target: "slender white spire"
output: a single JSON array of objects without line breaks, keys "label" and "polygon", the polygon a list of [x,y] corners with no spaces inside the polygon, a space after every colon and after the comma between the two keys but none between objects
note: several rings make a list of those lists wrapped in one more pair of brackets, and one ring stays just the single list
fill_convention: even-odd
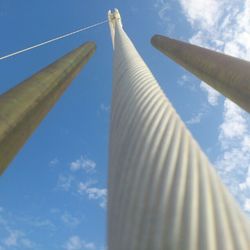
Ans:
[{"label": "slender white spire", "polygon": [[113,14],[110,9],[108,12],[108,18],[109,24],[111,35],[111,36],[113,47],[114,49],[114,42],[115,30],[115,26],[118,25],[121,27],[122,27],[122,22],[120,14],[118,10],[118,9],[115,8]]}]

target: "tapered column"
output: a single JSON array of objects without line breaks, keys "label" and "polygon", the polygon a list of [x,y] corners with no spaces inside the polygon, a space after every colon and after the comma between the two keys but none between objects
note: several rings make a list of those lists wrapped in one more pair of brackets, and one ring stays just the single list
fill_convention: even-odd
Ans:
[{"label": "tapered column", "polygon": [[239,207],[221,182],[207,158],[203,153],[173,108],[150,71],[138,53],[130,40],[122,28],[117,9],[114,13],[109,13],[110,26],[114,29],[113,93],[110,135],[109,162],[108,213],[108,250],[230,250],[249,250],[250,226],[248,218],[242,213]]},{"label": "tapered column", "polygon": [[230,56],[207,49],[159,35],[155,35],[151,41],[153,45],[163,53],[185,68],[186,69],[194,74],[202,80],[247,111],[250,112],[250,62],[246,61]]},{"label": "tapered column", "polygon": [[73,80],[95,51],[95,45],[92,41],[81,46],[26,80],[4,94],[0,95],[0,174],[2,174],[5,169],[35,129],[53,106],[71,82]]}]

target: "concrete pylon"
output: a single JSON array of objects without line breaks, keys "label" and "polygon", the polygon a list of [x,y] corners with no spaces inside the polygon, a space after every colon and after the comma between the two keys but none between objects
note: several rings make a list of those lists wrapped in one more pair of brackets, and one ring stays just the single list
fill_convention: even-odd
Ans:
[{"label": "concrete pylon", "polygon": [[115,250],[185,250],[249,250],[250,230],[249,220],[236,203],[218,177],[214,169],[179,117],[148,68],[123,29],[120,23],[116,18],[118,10],[114,13],[108,12],[110,24],[114,29],[113,86],[109,157],[108,204],[108,250]]},{"label": "concrete pylon", "polygon": [[159,35],[155,35],[151,40],[151,42],[156,48],[189,71],[231,100],[250,113],[250,62],[246,61],[230,56],[207,49],[163,36]]},{"label": "concrete pylon", "polygon": [[57,101],[62,94],[81,69],[84,66],[95,51],[95,43],[89,42],[79,47],[42,70],[28,79],[24,81],[12,89],[0,96],[0,173],[1,175],[8,165],[35,129]]}]

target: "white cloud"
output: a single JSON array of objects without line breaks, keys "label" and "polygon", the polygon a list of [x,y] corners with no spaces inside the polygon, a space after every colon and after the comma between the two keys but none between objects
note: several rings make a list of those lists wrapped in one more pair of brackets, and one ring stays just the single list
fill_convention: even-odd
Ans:
[{"label": "white cloud", "polygon": [[215,25],[221,16],[221,10],[220,1],[214,0],[205,0],[207,1],[199,0],[179,0],[180,3],[185,15],[186,15],[187,19],[193,26],[196,25],[200,26],[203,28],[209,28]]},{"label": "white cloud", "polygon": [[220,126],[220,133],[219,138],[222,144],[224,144],[224,142],[228,143],[229,142],[230,144],[226,146],[229,146],[230,148],[231,142],[228,141],[228,139],[232,139],[243,138],[246,134],[248,129],[247,122],[244,111],[235,104],[229,100],[227,98],[224,103],[224,115],[223,113],[224,120],[222,124]]},{"label": "white cloud", "polygon": [[203,118],[204,113],[200,112],[193,117],[187,121],[186,120],[186,124],[191,125],[197,124],[201,122],[202,116]]},{"label": "white cloud", "polygon": [[[82,155],[80,158],[70,163],[69,168],[71,174],[60,174],[58,179],[57,188],[65,191],[70,191],[74,197],[79,197],[86,196],[90,200],[96,200],[101,208],[106,208],[107,190],[106,188],[100,188],[95,186],[98,181],[96,180],[82,181],[82,175],[78,175],[78,171],[83,170],[87,176],[94,174],[96,174],[96,164],[94,161],[87,158]],[[68,214],[64,214],[61,218],[62,221],[70,226],[76,226],[81,222],[76,218]]]},{"label": "white cloud", "polygon": [[99,203],[100,207],[104,208],[106,207],[107,193],[107,189],[103,188],[101,188],[93,187],[93,182],[84,182],[86,183],[80,182],[78,188],[78,192],[83,195],[85,195],[87,196],[89,200],[97,200]]},{"label": "white cloud", "polygon": [[[38,249],[38,245],[32,238],[32,232],[37,231],[44,227],[47,233],[50,230],[55,229],[55,226],[47,219],[43,219],[27,216],[23,214],[21,216],[17,214],[13,214],[10,210],[4,209],[3,210],[0,216],[0,250],[5,249],[3,250],[12,249]],[[28,231],[24,230],[24,228],[28,228]]]},{"label": "white cloud", "polygon": [[208,97],[208,101],[210,105],[214,106],[218,105],[218,101],[220,96],[220,93],[216,91],[216,90],[212,88],[204,82],[201,82],[200,87],[201,89],[207,93]]},{"label": "white cloud", "polygon": [[203,104],[199,111],[200,112],[198,112],[191,117],[190,119],[185,122],[188,125],[193,125],[201,123],[202,119],[208,112],[208,106],[209,105]]},{"label": "white cloud", "polygon": [[[250,10],[250,0],[245,1],[241,0],[232,2],[227,0],[220,1],[212,0],[204,1],[206,0],[179,0],[184,12],[192,26],[197,31],[189,40],[191,43],[218,51],[222,51],[230,55],[246,59],[250,59],[250,20],[248,14]],[[214,106],[218,104],[218,98],[220,95],[218,92],[202,82],[200,86],[202,90],[207,92],[208,96],[208,102]],[[244,6],[244,8],[240,8],[240,6]],[[206,9],[206,11],[202,11],[202,9]]]},{"label": "white cloud", "polygon": [[64,248],[67,250],[95,250],[96,248],[95,244],[91,242],[87,242],[81,239],[79,236],[75,235],[71,237],[70,237],[66,244],[65,244]]},{"label": "white cloud", "polygon": [[241,183],[240,183],[239,187],[240,185],[240,190],[243,190],[241,191],[248,189],[250,189],[250,173],[249,172],[250,168],[248,168],[248,172],[247,177],[245,181]]},{"label": "white cloud", "polygon": [[219,140],[221,147],[221,155],[219,155],[217,160],[216,165],[223,180],[240,203],[243,208],[246,200],[250,197],[250,136],[249,129],[250,127],[248,115],[242,110],[233,103],[227,99],[226,99],[224,103],[224,108],[223,121],[219,128]]},{"label": "white cloud", "polygon": [[77,171],[81,169],[88,173],[92,173],[95,172],[96,167],[96,163],[94,161],[87,158],[83,156],[80,156],[80,158],[70,163],[70,169],[73,171]]},{"label": "white cloud", "polygon": [[221,47],[222,49],[224,45],[224,42],[216,37],[215,38],[211,40],[211,33],[208,31],[205,32],[204,30],[200,29],[189,39],[189,43],[209,49],[212,49],[216,51],[221,51]]},{"label": "white cloud", "polygon": [[244,205],[244,210],[248,212],[250,212],[250,199],[246,199]]},{"label": "white cloud", "polygon": [[[186,0],[179,0],[186,16],[189,16],[189,21],[196,32],[189,40],[192,43],[218,51],[221,51],[234,56],[246,59],[250,59],[250,20],[249,16],[250,10],[250,0],[245,1],[241,0],[236,1],[224,0],[220,1],[212,0],[204,1],[206,0],[194,0],[190,1]],[[206,11],[200,12],[199,18],[196,18],[196,15],[191,15],[190,12],[194,12],[196,13],[199,7],[192,9],[192,2],[199,2],[201,6],[211,2],[216,2],[212,8],[206,8]],[[209,25],[201,25],[206,22],[206,15],[209,15],[214,21]],[[196,22],[195,26],[192,24]]]},{"label": "white cloud", "polygon": [[188,88],[189,90],[193,92],[197,91],[196,85],[193,80],[194,79],[191,79],[189,75],[182,75],[180,79],[177,82],[179,85],[183,87],[183,86]]}]

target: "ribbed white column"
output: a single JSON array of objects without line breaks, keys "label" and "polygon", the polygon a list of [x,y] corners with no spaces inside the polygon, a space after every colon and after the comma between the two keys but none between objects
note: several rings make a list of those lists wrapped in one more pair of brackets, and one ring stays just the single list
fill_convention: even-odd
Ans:
[{"label": "ribbed white column", "polygon": [[119,22],[114,21],[114,35],[113,92],[110,143],[109,168],[108,225],[108,250],[246,250],[250,250],[250,226],[248,218],[243,214],[238,206],[219,179],[210,163],[188,131],[173,108],[150,71],[123,30]]}]

